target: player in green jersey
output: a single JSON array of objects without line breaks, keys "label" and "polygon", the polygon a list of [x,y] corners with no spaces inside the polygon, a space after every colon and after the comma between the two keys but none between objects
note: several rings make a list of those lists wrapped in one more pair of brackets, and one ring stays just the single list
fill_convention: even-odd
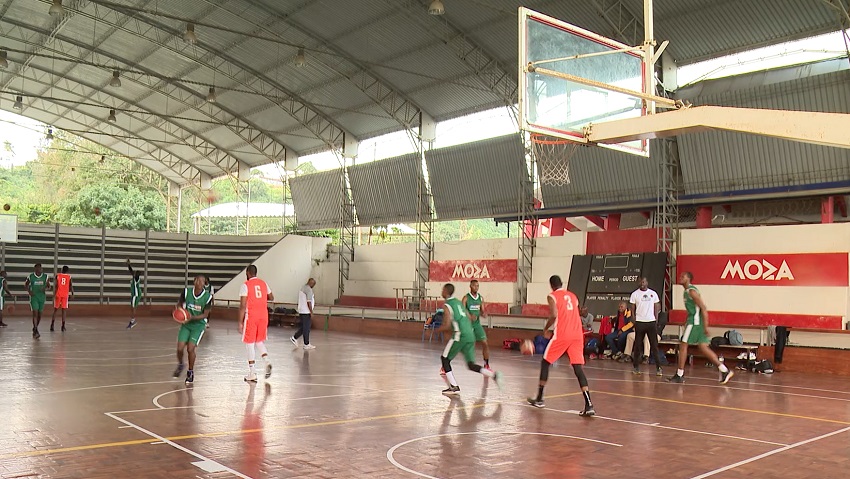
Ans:
[{"label": "player in green jersey", "polygon": [[46,290],[50,288],[51,284],[50,278],[43,272],[41,263],[34,264],[34,273],[29,274],[25,281],[25,286],[30,298],[30,305],[32,310],[33,338],[38,339],[40,335],[38,328],[46,300]]},{"label": "player in green jersey", "polygon": [[189,314],[189,319],[182,324],[178,333],[177,352],[178,365],[173,374],[173,378],[179,378],[184,368],[183,358],[184,350],[188,350],[188,368],[185,382],[190,385],[194,380],[194,365],[196,357],[196,348],[203,336],[206,326],[206,320],[211,307],[211,293],[204,288],[204,276],[199,275],[194,278],[193,287],[184,289],[175,308],[185,307]]},{"label": "player in green jersey", "polygon": [[131,264],[130,259],[127,259],[126,263],[131,276],[130,287],[131,299],[130,303],[131,309],[131,319],[126,329],[132,329],[136,324],[136,310],[140,303],[142,296],[142,284],[141,280],[142,276],[142,271],[134,271]]},{"label": "player in green jersey", "polygon": [[13,296],[12,295],[8,288],[7,274],[5,270],[0,270],[0,327],[7,327],[7,324],[3,322],[3,311],[5,307],[5,295]]},{"label": "player in green jersey", "polygon": [[461,301],[453,297],[455,290],[454,284],[445,284],[442,289],[442,296],[445,300],[443,325],[439,331],[444,332],[452,332],[451,336],[441,356],[442,365],[446,375],[446,379],[449,387],[442,392],[446,395],[459,395],[460,389],[452,372],[451,361],[458,353],[462,353],[470,370],[495,379],[497,386],[502,387],[501,374],[481,367],[475,363],[474,351],[475,335],[466,308]]},{"label": "player in green jersey", "polygon": [[489,359],[489,347],[486,334],[482,325],[480,319],[486,316],[483,297],[478,293],[479,289],[479,282],[473,279],[470,283],[470,292],[465,295],[462,301],[464,306],[467,310],[470,317],[475,340],[478,343],[482,345],[483,358],[485,363],[484,367],[490,370]]},{"label": "player in green jersey", "polygon": [[698,290],[692,283],[693,279],[693,274],[689,272],[682,272],[679,281],[684,288],[684,302],[687,314],[684,331],[680,339],[680,343],[677,374],[667,379],[669,382],[684,383],[684,371],[689,345],[697,345],[701,353],[711,361],[720,370],[720,384],[726,384],[734,375],[709,347],[710,337],[707,307]]}]

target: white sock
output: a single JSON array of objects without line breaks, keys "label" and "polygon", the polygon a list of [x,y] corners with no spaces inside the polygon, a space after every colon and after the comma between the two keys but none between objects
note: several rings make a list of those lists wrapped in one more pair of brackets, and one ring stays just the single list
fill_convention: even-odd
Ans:
[{"label": "white sock", "polygon": [[270,360],[267,354],[265,354],[261,356],[264,361],[266,364],[270,364]]},{"label": "white sock", "polygon": [[721,363],[718,368],[719,368],[720,372],[725,373],[727,373],[729,370],[727,366],[724,365],[726,364]]},{"label": "white sock", "polygon": [[453,371],[449,371],[445,373],[447,378],[448,379],[451,386],[456,387],[458,386],[456,381],[453,375]]},{"label": "white sock", "polygon": [[260,355],[265,357],[268,353],[264,343],[265,342],[261,341],[256,343],[256,348]]},{"label": "white sock", "polygon": [[677,369],[677,375],[680,376],[684,376],[684,369]]},{"label": "white sock", "polygon": [[253,363],[249,363],[249,373],[254,373],[255,369],[255,364]]},{"label": "white sock", "polygon": [[480,373],[486,377],[491,378],[495,376],[495,374],[494,372],[487,369],[482,368],[480,371]]}]

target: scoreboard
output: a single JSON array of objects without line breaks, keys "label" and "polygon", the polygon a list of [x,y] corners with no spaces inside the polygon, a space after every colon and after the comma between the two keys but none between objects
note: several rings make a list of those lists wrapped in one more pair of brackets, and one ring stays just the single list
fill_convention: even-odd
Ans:
[{"label": "scoreboard", "polygon": [[649,282],[649,287],[657,292],[661,298],[665,297],[664,280],[667,264],[667,257],[665,253],[631,253],[627,254],[593,255],[573,256],[568,288],[576,294],[588,308],[589,312],[598,318],[615,314],[620,302],[628,302],[631,293],[638,288],[638,278],[645,276]]},{"label": "scoreboard", "polygon": [[636,289],[636,284],[641,275],[644,259],[644,254],[627,254],[623,255],[595,255],[591,258],[588,284],[587,293],[630,293]]}]

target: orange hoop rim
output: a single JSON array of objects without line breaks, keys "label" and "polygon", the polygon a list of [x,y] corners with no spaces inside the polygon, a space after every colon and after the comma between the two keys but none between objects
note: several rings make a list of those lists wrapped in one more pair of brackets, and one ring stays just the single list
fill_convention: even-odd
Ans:
[{"label": "orange hoop rim", "polygon": [[536,144],[549,145],[563,145],[576,142],[567,139],[555,137],[538,133],[531,133],[531,141]]}]

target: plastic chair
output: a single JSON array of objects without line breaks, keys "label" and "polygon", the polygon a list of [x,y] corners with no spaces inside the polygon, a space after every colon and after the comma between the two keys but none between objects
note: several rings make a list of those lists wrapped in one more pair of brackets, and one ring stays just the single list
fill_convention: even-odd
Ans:
[{"label": "plastic chair", "polygon": [[436,332],[438,339],[441,343],[444,342],[443,332],[437,331],[441,326],[443,319],[443,314],[442,310],[438,310],[432,317],[432,323],[424,325],[422,337],[422,341],[424,342],[426,332],[430,331],[429,338],[429,343],[432,342],[435,332]]}]

